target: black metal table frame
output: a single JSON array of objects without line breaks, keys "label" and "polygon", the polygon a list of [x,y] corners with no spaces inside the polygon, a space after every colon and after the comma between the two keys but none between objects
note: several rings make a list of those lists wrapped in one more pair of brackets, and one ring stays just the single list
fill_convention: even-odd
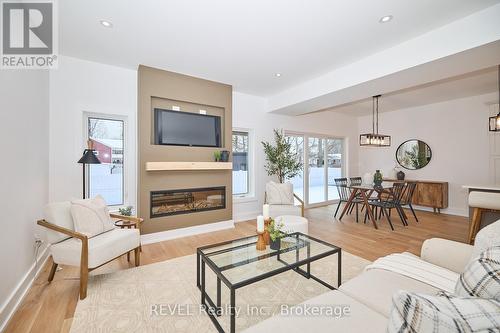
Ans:
[{"label": "black metal table frame", "polygon": [[[216,254],[233,251],[240,248],[251,246],[255,246],[256,242],[245,243],[232,247],[215,251],[207,254],[203,253],[202,251],[209,248],[230,244],[236,241],[243,241],[247,239],[256,238],[253,236],[237,239],[197,248],[197,286],[201,292],[201,305],[208,309],[207,313],[218,331],[225,332],[217,319],[220,313],[221,305],[221,280],[227,286],[230,291],[230,304],[229,308],[230,316],[230,332],[235,333],[235,322],[236,318],[235,307],[236,289],[240,288],[290,270],[293,270],[308,279],[313,279],[328,288],[334,290],[341,286],[341,270],[342,266],[341,255],[341,248],[318,239],[299,232],[288,234],[287,238],[294,237],[298,242],[293,246],[259,256],[219,268],[209,257]],[[274,256],[276,256],[278,261],[285,265],[279,268],[233,284],[221,273],[225,270]],[[336,288],[310,273],[310,263],[334,254],[338,254],[338,283]],[[206,291],[205,276],[206,264],[210,267],[217,277],[217,299],[215,304]],[[332,248],[332,250],[324,252],[314,256],[310,257],[310,243],[299,238],[300,235],[317,242]],[[288,263],[280,258],[280,254],[286,253],[294,250],[296,253],[296,259],[295,263]],[[299,250],[304,247],[307,247],[307,258],[299,261]],[[300,266],[306,265],[306,270],[303,270]]]}]

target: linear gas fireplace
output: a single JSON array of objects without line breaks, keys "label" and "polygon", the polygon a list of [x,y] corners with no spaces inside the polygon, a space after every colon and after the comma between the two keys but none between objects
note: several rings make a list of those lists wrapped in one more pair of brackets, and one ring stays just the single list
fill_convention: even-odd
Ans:
[{"label": "linear gas fireplace", "polygon": [[226,208],[226,187],[211,187],[209,188],[181,189],[177,190],[153,191],[151,193],[151,208],[150,217],[152,218],[171,215],[184,214],[203,211],[222,209]]}]

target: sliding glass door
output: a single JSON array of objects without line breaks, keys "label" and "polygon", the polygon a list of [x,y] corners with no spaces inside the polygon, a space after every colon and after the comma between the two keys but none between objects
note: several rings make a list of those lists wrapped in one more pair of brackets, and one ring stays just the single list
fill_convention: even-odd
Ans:
[{"label": "sliding glass door", "polygon": [[291,143],[294,150],[298,155],[304,165],[303,173],[290,180],[294,186],[294,191],[299,197],[303,199],[307,206],[314,206],[332,203],[339,198],[334,179],[343,177],[344,173],[344,139],[314,135],[303,134],[287,133],[287,140]]},{"label": "sliding glass door", "polygon": [[326,192],[325,189],[327,182],[326,183],[327,178],[325,172],[325,145],[326,139],[315,137],[308,137],[308,181],[308,203],[313,204],[325,202],[325,196]]},{"label": "sliding glass door", "polygon": [[344,139],[326,139],[327,143],[326,155],[327,163],[327,175],[328,183],[327,196],[329,201],[339,199],[339,194],[335,185],[335,178],[340,178],[344,176],[343,167],[343,155]]}]

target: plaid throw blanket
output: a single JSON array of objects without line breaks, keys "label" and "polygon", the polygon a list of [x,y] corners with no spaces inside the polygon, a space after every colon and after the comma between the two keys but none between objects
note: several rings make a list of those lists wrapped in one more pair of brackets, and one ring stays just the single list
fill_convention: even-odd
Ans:
[{"label": "plaid throw blanket", "polygon": [[401,291],[393,296],[393,305],[387,329],[388,333],[396,333],[437,332],[441,333],[445,332],[449,333],[462,332],[500,332],[500,303],[492,299],[472,298],[463,298],[450,295],[444,292],[439,292],[437,296],[424,295]]},{"label": "plaid throw blanket", "polygon": [[430,285],[441,290],[448,292],[453,293],[459,276],[460,275],[442,267],[429,263],[410,253],[403,253],[399,254],[392,254],[378,259],[365,268],[366,270],[375,269],[381,269],[394,272],[408,277]]}]

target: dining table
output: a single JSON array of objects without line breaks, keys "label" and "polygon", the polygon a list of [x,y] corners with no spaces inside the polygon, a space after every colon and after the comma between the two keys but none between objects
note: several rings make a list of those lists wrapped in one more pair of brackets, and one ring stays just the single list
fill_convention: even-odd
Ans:
[{"label": "dining table", "polygon": [[358,195],[363,201],[364,207],[367,211],[369,217],[375,229],[378,229],[378,226],[376,222],[376,219],[369,205],[369,201],[372,196],[374,192],[377,193],[377,198],[380,200],[382,193],[388,193],[389,195],[393,195],[393,190],[394,186],[393,183],[384,182],[380,185],[369,184],[347,185],[344,186],[350,189],[350,195],[348,200],[344,207],[340,216],[339,221],[346,214],[354,200]]}]

